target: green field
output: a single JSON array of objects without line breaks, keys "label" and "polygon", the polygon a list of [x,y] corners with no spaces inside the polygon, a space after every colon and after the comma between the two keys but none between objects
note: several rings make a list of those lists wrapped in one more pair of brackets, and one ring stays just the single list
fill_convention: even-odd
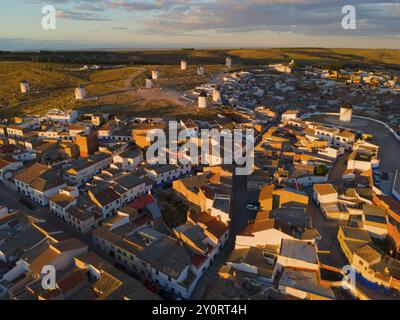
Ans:
[{"label": "green field", "polygon": [[[154,67],[161,71],[161,79],[156,82],[158,86],[180,92],[190,89],[227,70],[224,65],[226,56],[232,57],[236,67],[241,68],[275,62],[288,62],[293,59],[300,65],[308,64],[340,67],[347,66],[374,67],[381,66],[399,69],[400,63],[400,50],[347,49],[295,48],[285,49],[265,49],[187,50],[129,51],[87,52],[72,52],[8,53],[0,52],[0,117],[6,117],[23,114],[38,114],[53,108],[67,109],[74,108],[90,111],[96,110],[110,112],[116,114],[149,115],[166,115],[188,117],[192,115],[210,117],[221,110],[214,110],[198,113],[155,96],[154,99],[144,99],[134,94],[137,88],[143,87],[145,77]],[[125,66],[117,69],[76,71],[85,64],[122,64]],[[80,84],[85,85],[88,95],[88,100],[77,102],[74,98],[74,87]],[[24,79],[29,81],[32,92],[24,95],[20,93],[19,82]],[[205,66],[207,77],[196,76],[196,67],[199,63]],[[186,71],[180,71],[179,62],[183,57],[189,61],[190,68]]]}]

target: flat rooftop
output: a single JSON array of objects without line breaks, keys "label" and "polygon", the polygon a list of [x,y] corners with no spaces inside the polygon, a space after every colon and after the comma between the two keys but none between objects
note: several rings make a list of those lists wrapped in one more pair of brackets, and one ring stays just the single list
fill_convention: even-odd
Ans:
[{"label": "flat rooftop", "polygon": [[290,258],[301,260],[314,264],[318,262],[317,252],[315,246],[309,243],[296,240],[291,240],[283,239],[282,242],[280,255],[285,257]]}]

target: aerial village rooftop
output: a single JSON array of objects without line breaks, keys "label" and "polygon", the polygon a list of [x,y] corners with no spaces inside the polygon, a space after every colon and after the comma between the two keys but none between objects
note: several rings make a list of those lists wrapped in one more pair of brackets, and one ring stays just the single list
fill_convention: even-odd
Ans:
[{"label": "aerial village rooftop", "polygon": [[[255,133],[254,164],[250,175],[237,175],[235,164],[225,164],[223,152],[218,155],[206,152],[207,163],[170,161],[166,164],[150,164],[145,153],[151,145],[147,134],[157,128],[168,133],[170,122],[167,118],[119,116],[110,113],[67,110],[57,107],[43,114],[15,117],[2,121],[0,130],[0,298],[24,300],[185,299],[391,299],[400,297],[400,112],[391,108],[400,103],[400,86],[397,75],[385,71],[341,70],[325,70],[314,67],[299,67],[294,63],[272,65],[243,70],[235,69],[235,60],[227,56],[224,74],[178,95],[193,110],[225,108],[230,112],[206,120],[202,118],[178,119],[178,129],[186,132],[188,138],[175,141],[179,146],[194,140],[201,149],[201,130],[253,129]],[[159,82],[164,74],[158,70],[150,70],[139,91],[161,90]],[[45,290],[41,285],[43,267],[53,265],[57,272],[56,289]],[[348,288],[342,286],[343,266],[351,266],[357,275],[357,282]],[[84,101],[90,94],[82,85],[74,90],[75,100]],[[20,93],[29,96],[31,89],[29,79],[21,81]],[[168,146],[163,150],[169,159],[174,159],[174,150]],[[183,59],[177,70],[187,70],[191,62]],[[195,66],[199,76],[207,74],[207,67]],[[214,145],[223,147],[218,140]]]}]

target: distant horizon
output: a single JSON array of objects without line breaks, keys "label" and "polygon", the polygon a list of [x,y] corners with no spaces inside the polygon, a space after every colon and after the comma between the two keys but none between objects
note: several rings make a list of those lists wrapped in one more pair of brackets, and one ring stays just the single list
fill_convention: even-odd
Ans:
[{"label": "distant horizon", "polygon": [[9,50],[0,48],[0,51],[5,52],[22,53],[26,52],[27,53],[40,51],[57,52],[65,51],[66,52],[98,51],[166,51],[170,50],[174,51],[191,50],[241,50],[239,49],[248,50],[258,50],[281,49],[319,49],[330,50],[328,49],[336,50],[334,49],[343,50],[389,50],[400,51],[400,48],[387,48],[383,47],[379,48],[369,47],[344,47],[302,46],[284,47],[286,46],[278,47],[273,46],[267,47],[248,47],[244,46],[232,47],[187,47],[181,47],[175,46],[177,47],[109,47],[87,48],[74,48],[64,49],[38,48],[15,50]]}]

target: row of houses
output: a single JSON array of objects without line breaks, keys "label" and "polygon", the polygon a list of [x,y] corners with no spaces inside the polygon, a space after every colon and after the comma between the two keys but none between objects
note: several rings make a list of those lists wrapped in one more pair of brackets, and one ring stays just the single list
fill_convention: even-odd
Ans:
[{"label": "row of houses", "polygon": [[223,223],[205,212],[188,212],[187,222],[173,229],[169,232],[163,224],[162,219],[152,214],[151,206],[157,205],[153,197],[145,201],[140,199],[119,211],[118,215],[93,231],[93,238],[96,245],[116,261],[124,266],[128,272],[132,272],[160,289],[168,292],[173,296],[183,299],[189,299],[196,287],[198,281],[210,266],[227,242],[229,234],[229,228]]},{"label": "row of houses", "polygon": [[[76,239],[71,237],[55,226],[31,213],[17,211],[0,218],[0,228],[4,233],[1,238],[0,245],[0,290],[4,299],[23,300],[140,300],[158,300],[158,296],[150,291],[140,282],[119,270],[94,253],[89,251],[88,245]],[[54,284],[49,288],[42,285],[44,275],[50,271],[49,266],[55,270]]]}]

